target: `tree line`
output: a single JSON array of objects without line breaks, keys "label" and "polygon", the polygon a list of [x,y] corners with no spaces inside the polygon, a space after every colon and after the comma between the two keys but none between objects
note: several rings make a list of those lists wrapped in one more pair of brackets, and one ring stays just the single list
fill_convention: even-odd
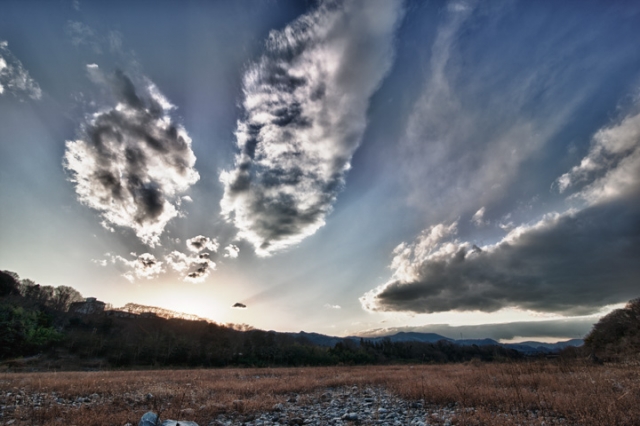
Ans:
[{"label": "tree line", "polygon": [[[165,317],[149,312],[130,313],[108,310],[86,314],[69,308],[84,300],[81,294],[71,287],[63,286],[58,287],[42,286],[30,280],[21,280],[17,274],[5,271],[0,273],[0,360],[41,355],[52,361],[58,359],[75,360],[77,366],[88,360],[99,360],[101,366],[118,368],[179,366],[186,367],[211,367],[244,366],[248,367],[354,365],[400,363],[442,363],[470,361],[475,359],[489,362],[498,360],[519,359],[523,357],[519,352],[499,346],[463,346],[444,341],[434,343],[378,341],[344,339],[331,347],[316,345],[305,336],[229,326],[204,320]],[[587,351],[597,351],[604,355],[616,352],[616,342],[623,341],[625,346],[637,351],[640,338],[640,298],[629,304],[624,312],[614,311],[597,324],[586,339]]]}]

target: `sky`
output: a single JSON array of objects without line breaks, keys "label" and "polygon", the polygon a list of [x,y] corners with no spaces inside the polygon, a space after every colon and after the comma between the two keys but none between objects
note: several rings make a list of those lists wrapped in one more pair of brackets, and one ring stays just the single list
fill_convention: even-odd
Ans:
[{"label": "sky", "polygon": [[6,1],[0,7],[0,267],[45,285],[66,285],[118,307],[130,302],[190,313],[222,323],[245,324],[265,330],[372,336],[405,331],[437,332],[448,337],[554,341],[584,336],[599,317],[640,294],[640,4],[633,2],[579,1],[244,0],[214,1]]}]

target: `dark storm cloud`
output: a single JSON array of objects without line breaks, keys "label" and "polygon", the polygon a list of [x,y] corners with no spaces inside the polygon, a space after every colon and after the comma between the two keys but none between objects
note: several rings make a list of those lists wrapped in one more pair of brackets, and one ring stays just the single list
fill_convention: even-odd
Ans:
[{"label": "dark storm cloud", "polygon": [[79,140],[66,142],[65,167],[71,174],[80,202],[100,211],[107,223],[132,228],[143,242],[152,246],[159,243],[159,237],[168,221],[177,216],[181,194],[200,178],[194,167],[196,157],[191,149],[191,140],[183,127],[174,123],[169,114],[173,107],[151,82],[147,82],[146,87],[137,90],[130,78],[120,71],[109,77],[104,76],[95,64],[88,66],[90,78],[95,82],[110,82],[113,95],[118,104],[112,109],[94,114],[83,127]]},{"label": "dark storm cloud", "polygon": [[433,324],[421,326],[378,329],[357,333],[363,337],[373,337],[391,335],[400,332],[411,332],[434,333],[454,339],[479,339],[490,338],[496,340],[511,340],[517,338],[555,338],[559,339],[582,338],[590,331],[594,323],[599,320],[595,317],[577,317],[573,318],[537,321],[529,321],[493,324],[454,326],[446,324]]},{"label": "dark storm cloud", "polygon": [[589,155],[569,174],[562,177],[562,187],[566,189],[576,180],[584,184],[585,170],[600,172],[569,199],[581,199],[583,206],[563,213],[550,213],[536,223],[515,228],[500,243],[480,248],[469,243],[452,240],[456,226],[437,225],[428,229],[411,244],[404,243],[396,248],[392,266],[395,275],[389,282],[363,296],[361,300],[366,309],[385,311],[406,311],[424,313],[458,310],[476,310],[490,312],[509,307],[566,314],[582,314],[595,312],[604,305],[626,301],[639,296],[640,258],[640,114],[627,117],[618,124],[601,130],[595,135]]},{"label": "dark storm cloud", "polygon": [[248,307],[245,304],[241,303],[237,302],[239,303],[235,303],[232,307],[233,308],[244,309]]},{"label": "dark storm cloud", "polygon": [[33,99],[40,99],[42,94],[41,90],[37,82],[32,79],[20,60],[15,57],[9,49],[7,41],[0,41],[0,96],[10,93],[19,98],[23,96],[27,96]]},{"label": "dark storm cloud", "polygon": [[239,235],[253,244],[258,254],[264,256],[299,242],[322,226],[341,188],[353,154],[360,142],[366,123],[366,112],[370,96],[374,93],[391,65],[393,53],[392,44],[394,32],[401,15],[400,1],[371,1],[349,0],[342,2],[325,1],[314,11],[301,17],[281,31],[274,31],[270,34],[265,55],[247,71],[244,77],[244,116],[238,123],[236,134],[239,149],[234,170],[224,171],[220,177],[225,186],[225,193],[221,202],[222,214],[240,230]]}]

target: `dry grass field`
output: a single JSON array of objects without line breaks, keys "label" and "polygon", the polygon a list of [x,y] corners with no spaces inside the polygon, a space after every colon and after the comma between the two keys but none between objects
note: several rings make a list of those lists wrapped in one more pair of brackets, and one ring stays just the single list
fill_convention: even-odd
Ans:
[{"label": "dry grass field", "polygon": [[426,405],[457,407],[458,414],[453,423],[460,425],[541,425],[545,424],[590,425],[640,425],[640,366],[608,365],[601,366],[576,362],[535,361],[514,363],[347,367],[309,368],[182,370],[73,372],[0,373],[0,424],[25,425],[137,425],[142,414],[149,410],[160,411],[163,418],[192,420],[202,426],[206,426],[220,413],[238,412],[238,422],[256,412],[270,409],[277,403],[286,401],[291,394],[297,394],[301,402],[324,389],[357,386],[381,387],[408,400],[424,400]]}]

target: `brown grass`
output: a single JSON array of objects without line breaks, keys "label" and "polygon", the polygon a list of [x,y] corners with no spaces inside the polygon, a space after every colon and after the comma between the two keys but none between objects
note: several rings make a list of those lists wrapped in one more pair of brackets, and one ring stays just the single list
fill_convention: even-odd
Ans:
[{"label": "brown grass", "polygon": [[579,363],[534,362],[492,364],[472,363],[461,365],[339,367],[323,368],[241,369],[82,372],[0,373],[0,405],[2,409],[1,425],[15,419],[14,425],[136,425],[143,413],[149,410],[160,411],[163,418],[192,420],[207,426],[218,414],[236,412],[243,417],[262,410],[268,410],[292,394],[301,394],[301,400],[329,388],[350,387],[354,385],[382,387],[408,400],[422,400],[429,405],[456,407],[458,414],[454,424],[464,425],[549,424],[559,422],[574,425],[640,425],[640,366],[609,365],[601,366]]}]

